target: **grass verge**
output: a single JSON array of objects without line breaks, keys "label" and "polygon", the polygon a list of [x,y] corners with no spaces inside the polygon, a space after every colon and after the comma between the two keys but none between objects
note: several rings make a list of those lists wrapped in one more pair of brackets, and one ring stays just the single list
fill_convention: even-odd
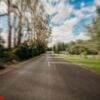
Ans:
[{"label": "grass verge", "polygon": [[88,57],[81,56],[73,55],[65,55],[59,54],[58,56],[65,58],[64,59],[64,60],[73,62],[79,64],[86,65],[83,67],[85,67],[96,72],[100,73],[100,56],[90,57],[92,56]]}]

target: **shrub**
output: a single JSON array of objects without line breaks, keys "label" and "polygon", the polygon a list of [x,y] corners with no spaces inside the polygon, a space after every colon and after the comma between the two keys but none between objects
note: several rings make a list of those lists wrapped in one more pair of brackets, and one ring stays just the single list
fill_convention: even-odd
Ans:
[{"label": "shrub", "polygon": [[88,55],[97,55],[98,53],[98,51],[96,49],[92,48],[88,48],[88,50],[86,51]]},{"label": "shrub", "polygon": [[5,69],[5,68],[4,64],[0,62],[0,69]]},{"label": "shrub", "polygon": [[17,48],[15,52],[15,53],[20,60],[24,60],[29,58],[32,57],[32,51],[31,47],[30,47],[26,44],[22,44],[24,45],[21,45],[18,47]]},{"label": "shrub", "polygon": [[4,53],[3,49],[4,49],[2,45],[0,45],[0,60],[3,56],[3,52]]},{"label": "shrub", "polygon": [[23,44],[16,48],[15,53],[20,60],[25,60],[30,58],[41,54],[42,52],[43,54],[45,50],[43,46],[39,44],[35,44],[29,45],[26,43]]}]

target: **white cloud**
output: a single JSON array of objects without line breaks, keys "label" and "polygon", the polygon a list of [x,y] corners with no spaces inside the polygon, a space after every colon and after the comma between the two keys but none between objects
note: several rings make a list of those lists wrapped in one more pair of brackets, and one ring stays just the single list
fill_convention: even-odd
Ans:
[{"label": "white cloud", "polygon": [[46,13],[51,14],[55,12],[55,10],[50,4],[46,3],[44,7],[44,8],[46,12]]},{"label": "white cloud", "polygon": [[68,4],[65,6],[64,3],[60,3],[57,7],[56,9],[58,9],[55,11],[59,13],[54,17],[53,17],[52,21],[55,22],[59,22],[59,23],[63,21],[64,19],[65,21],[66,16],[69,16],[70,12],[71,14],[73,10],[73,6]]},{"label": "white cloud", "polygon": [[53,28],[52,33],[53,33],[52,36],[52,42],[49,44],[52,45],[58,42],[68,42],[74,40],[75,36],[73,34],[73,26],[77,24],[79,21],[80,20],[76,17],[77,18],[73,18],[69,20],[68,20],[63,24],[65,25],[61,25],[63,26]]},{"label": "white cloud", "polygon": [[[94,13],[96,10],[96,6],[88,6],[84,7],[80,7],[82,8],[77,10],[75,9],[73,13],[78,17],[81,18],[85,18],[89,17],[90,14],[91,16],[95,14]],[[86,14],[83,12],[88,12],[88,14]]]},{"label": "white cloud", "polygon": [[[44,3],[44,8],[47,13],[47,14],[51,15],[56,12],[57,12],[57,15],[52,18],[52,22],[56,22],[55,23],[59,22],[59,23],[63,21],[66,17],[67,16],[73,11],[73,6],[68,3],[67,4],[63,3],[66,1],[64,0],[48,0],[50,2],[48,3],[47,4],[47,0],[43,0],[42,1],[43,5]],[[52,1],[60,2],[58,3],[57,4],[56,6],[52,6],[51,2],[54,2]]]},{"label": "white cloud", "polygon": [[86,6],[88,7],[83,7],[82,6],[81,11],[93,12],[97,9],[96,8],[95,6]]},{"label": "white cloud", "polygon": [[90,39],[86,34],[85,32],[81,32],[78,36],[75,37],[76,40],[79,39],[85,40]]}]

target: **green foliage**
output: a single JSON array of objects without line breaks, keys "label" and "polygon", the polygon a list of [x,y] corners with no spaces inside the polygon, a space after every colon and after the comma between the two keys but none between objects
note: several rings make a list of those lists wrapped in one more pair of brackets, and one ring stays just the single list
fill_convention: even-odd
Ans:
[{"label": "green foliage", "polygon": [[100,48],[100,7],[97,7],[97,15],[93,20],[91,24],[87,26],[87,32],[88,34],[91,38],[91,42],[94,42],[95,44],[96,49],[98,50],[98,54],[99,54]]},{"label": "green foliage", "polygon": [[4,53],[4,49],[3,45],[0,44],[0,59],[3,57]]},{"label": "green foliage", "polygon": [[5,56],[3,42],[4,44],[4,41],[0,35],[0,60]]},{"label": "green foliage", "polygon": [[4,62],[8,62],[14,59],[16,59],[16,58],[15,54],[11,51],[9,51],[5,49],[1,52],[0,53],[0,61]]},{"label": "green foliage", "polygon": [[[95,43],[91,43],[91,40],[86,40],[88,41],[84,40],[86,41],[78,40],[76,42],[72,42],[65,44],[64,43],[64,48],[62,49],[61,47],[63,46],[56,45],[53,47],[53,51],[56,53],[62,53],[60,52],[65,51],[66,54],[77,55],[82,55],[80,54],[87,55],[94,55],[98,54],[98,51],[96,46]],[[61,44],[60,43],[60,45],[61,45]]]},{"label": "green foliage", "polygon": [[15,53],[18,57],[19,59],[24,60],[29,58],[33,56],[31,55],[32,51],[30,47],[26,44],[22,44],[24,45],[20,45],[16,50]]},{"label": "green foliage", "polygon": [[35,44],[29,45],[26,43],[25,43],[21,45],[15,50],[15,53],[20,60],[23,60],[28,59],[35,56],[39,55],[45,51],[43,46],[39,44]]},{"label": "green foliage", "polygon": [[4,64],[0,62],[0,69],[4,69],[5,68]]},{"label": "green foliage", "polygon": [[83,66],[90,69],[95,70],[95,71],[100,73],[100,56],[86,56],[88,57],[83,56],[73,55],[72,56],[68,55],[58,55],[62,57],[67,61],[76,62],[74,63],[83,64],[87,66]]},{"label": "green foliage", "polygon": [[64,43],[57,43],[57,44],[53,46],[53,51],[56,53],[60,53],[61,51],[65,51],[66,49],[66,44]]},{"label": "green foliage", "polygon": [[78,45],[74,45],[73,47],[72,45],[71,52],[69,53],[78,55],[84,52],[87,52],[87,48],[84,46]]}]

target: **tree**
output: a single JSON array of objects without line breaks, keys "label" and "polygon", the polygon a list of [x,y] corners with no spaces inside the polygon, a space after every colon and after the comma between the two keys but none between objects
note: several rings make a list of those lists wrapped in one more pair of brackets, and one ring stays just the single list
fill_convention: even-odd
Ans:
[{"label": "tree", "polygon": [[11,28],[12,30],[11,23],[11,2],[12,4],[11,0],[0,0],[6,3],[4,4],[6,4],[8,9],[7,8],[7,13],[0,15],[3,16],[8,16],[8,48],[11,49],[11,45],[12,37],[12,33]]},{"label": "tree", "polygon": [[91,37],[91,41],[93,41],[93,43],[95,46],[95,48],[96,46],[99,54],[100,48],[100,26],[99,28],[100,24],[100,7],[97,7],[97,17],[96,15],[95,19],[93,19],[92,23],[88,26],[87,27],[87,32],[90,37]]},{"label": "tree", "polygon": [[41,5],[39,6],[38,6],[36,10],[36,14],[34,18],[34,24],[35,34],[36,32],[35,37],[35,41],[41,44],[45,47],[47,47],[48,39],[51,33],[51,28],[49,26],[48,22],[48,18],[44,10],[42,5]]},{"label": "tree", "polygon": [[[27,41],[31,41],[33,44],[33,42],[37,42],[41,44],[46,47],[48,42],[48,39],[51,33],[51,30],[48,24],[48,18],[44,10],[43,6],[39,0],[4,0],[4,1],[6,4],[8,8],[7,14],[8,18],[8,47],[10,50],[13,45],[13,47],[18,46],[27,39]],[[23,37],[25,33],[26,34],[25,37],[26,35],[25,40]],[[23,29],[27,30],[26,31],[26,33],[23,32]],[[12,46],[12,41],[14,41],[13,44]]]},{"label": "tree", "polygon": [[2,45],[5,43],[3,38],[0,36],[0,45],[4,46]]},{"label": "tree", "polygon": [[11,1],[9,0],[7,0],[8,12],[8,48],[11,49],[11,43],[12,39],[11,41],[12,37],[11,39],[12,36],[11,27],[11,24],[10,14],[11,10]]}]

